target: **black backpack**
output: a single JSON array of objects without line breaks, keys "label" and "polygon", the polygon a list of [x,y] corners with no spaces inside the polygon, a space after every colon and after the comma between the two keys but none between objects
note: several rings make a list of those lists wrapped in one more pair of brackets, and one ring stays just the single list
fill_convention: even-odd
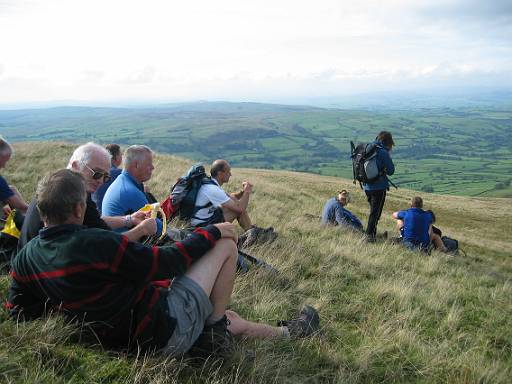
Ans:
[{"label": "black backpack", "polygon": [[373,143],[358,143],[356,147],[351,140],[351,156],[353,168],[354,182],[356,180],[362,183],[371,183],[376,181],[383,173],[379,171],[377,164],[377,153],[378,147]]},{"label": "black backpack", "polygon": [[465,254],[459,247],[459,245],[458,240],[451,238],[447,236],[442,236],[441,238],[446,249],[446,252],[454,255],[458,255],[459,254],[459,250],[463,252],[464,256]]},{"label": "black backpack", "polygon": [[369,184],[376,182],[381,176],[386,177],[390,184],[397,188],[395,184],[387,177],[384,171],[379,171],[377,161],[377,152],[379,147],[374,143],[358,143],[356,147],[352,141],[350,142],[351,148],[351,156],[353,169],[354,185],[357,179],[362,188],[362,183]]},{"label": "black backpack", "polygon": [[169,198],[163,203],[164,207],[163,208],[166,213],[168,220],[172,219],[177,216],[182,220],[190,220],[197,211],[212,204],[210,203],[202,207],[195,207],[195,204],[198,192],[201,186],[205,184],[214,184],[214,182],[207,176],[203,165],[201,164],[195,164],[190,168],[186,174],[179,178],[175,184],[171,188]]}]

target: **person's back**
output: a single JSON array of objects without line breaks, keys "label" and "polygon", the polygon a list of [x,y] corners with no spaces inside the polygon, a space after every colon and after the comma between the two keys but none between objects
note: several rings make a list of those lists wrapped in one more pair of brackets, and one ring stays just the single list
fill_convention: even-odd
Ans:
[{"label": "person's back", "polygon": [[430,234],[432,222],[432,217],[431,213],[422,209],[423,205],[423,200],[419,197],[414,197],[411,204],[411,208],[393,213],[394,218],[404,223],[401,230],[403,239],[403,244],[410,248],[419,248],[427,251],[430,244]]}]

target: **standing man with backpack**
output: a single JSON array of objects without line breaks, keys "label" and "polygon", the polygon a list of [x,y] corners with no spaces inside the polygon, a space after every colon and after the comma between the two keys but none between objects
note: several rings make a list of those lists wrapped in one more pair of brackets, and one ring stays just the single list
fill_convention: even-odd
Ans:
[{"label": "standing man with backpack", "polygon": [[391,132],[385,131],[381,131],[372,144],[377,147],[376,154],[376,160],[379,176],[372,182],[363,183],[363,188],[367,197],[368,202],[370,206],[370,213],[366,233],[368,242],[375,242],[377,231],[377,225],[381,215],[386,197],[386,193],[389,189],[389,181],[386,175],[393,175],[395,168],[390,155],[394,143]]}]

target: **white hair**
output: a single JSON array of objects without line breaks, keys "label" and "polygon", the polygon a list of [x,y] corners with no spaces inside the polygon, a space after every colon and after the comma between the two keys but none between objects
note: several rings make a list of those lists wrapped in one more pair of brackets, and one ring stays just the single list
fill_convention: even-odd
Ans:
[{"label": "white hair", "polygon": [[14,153],[14,150],[12,146],[0,135],[0,156],[11,155],[15,154]]},{"label": "white hair", "polygon": [[72,163],[77,162],[79,167],[78,171],[81,171],[95,153],[99,154],[100,156],[104,156],[107,162],[110,163],[111,157],[110,153],[103,147],[93,142],[89,142],[76,148],[68,162],[67,168],[72,170]]},{"label": "white hair", "polygon": [[126,149],[123,155],[123,165],[126,170],[135,160],[139,162],[144,160],[148,154],[153,154],[153,151],[148,147],[144,145],[132,145]]}]

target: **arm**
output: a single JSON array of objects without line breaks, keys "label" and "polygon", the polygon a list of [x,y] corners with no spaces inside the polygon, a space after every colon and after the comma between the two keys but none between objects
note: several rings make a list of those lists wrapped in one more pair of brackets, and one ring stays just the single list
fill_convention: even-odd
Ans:
[{"label": "arm", "polygon": [[174,243],[172,245],[160,247],[153,247],[145,246],[139,243],[130,242],[126,236],[122,236],[118,249],[122,251],[115,252],[112,258],[112,264],[117,266],[119,273],[128,279],[139,282],[147,282],[155,280],[167,279],[184,274],[193,262],[199,259],[207,252],[214,247],[216,242],[221,236],[221,231],[215,226],[211,225],[204,228],[198,228],[183,241]]},{"label": "arm", "polygon": [[239,215],[246,211],[249,201],[250,195],[252,192],[252,184],[247,182],[243,182],[243,192],[239,200],[234,199],[231,195],[231,199],[225,203],[224,202],[221,206],[234,212]]},{"label": "arm", "polygon": [[12,192],[12,194],[4,200],[12,209],[17,209],[22,212],[25,213],[28,207],[28,205],[21,195],[20,193],[15,186],[11,185],[7,186]]},{"label": "arm", "polygon": [[113,229],[125,227],[129,227],[128,228],[136,226],[148,217],[148,213],[136,211],[130,215],[122,216],[102,216],[102,219]]},{"label": "arm", "polygon": [[385,170],[387,175],[393,175],[395,170],[394,164],[391,158],[390,154],[388,150],[385,150],[383,151],[384,155],[383,161]]}]

